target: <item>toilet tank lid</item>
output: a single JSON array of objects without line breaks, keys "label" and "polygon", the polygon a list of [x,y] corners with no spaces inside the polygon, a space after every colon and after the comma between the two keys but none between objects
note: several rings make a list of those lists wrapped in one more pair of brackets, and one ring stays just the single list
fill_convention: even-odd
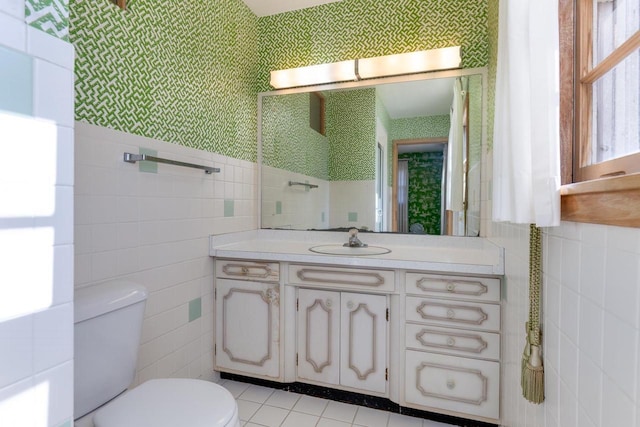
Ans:
[{"label": "toilet tank lid", "polygon": [[74,322],[76,323],[99,316],[106,313],[146,300],[147,296],[147,291],[145,287],[137,283],[125,280],[115,280],[101,283],[85,287],[77,288],[74,293]]}]

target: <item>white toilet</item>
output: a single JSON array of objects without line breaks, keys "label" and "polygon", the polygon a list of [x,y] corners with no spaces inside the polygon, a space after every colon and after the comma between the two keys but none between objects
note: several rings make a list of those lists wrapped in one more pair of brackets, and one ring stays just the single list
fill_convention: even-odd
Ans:
[{"label": "white toilet", "polygon": [[75,358],[74,419],[87,423],[93,410],[92,422],[95,427],[239,427],[237,404],[234,398],[226,389],[212,382],[190,379],[158,379],[148,381],[128,391],[124,392],[134,379],[137,356],[147,292],[141,285],[125,281],[112,281],[75,290]]}]

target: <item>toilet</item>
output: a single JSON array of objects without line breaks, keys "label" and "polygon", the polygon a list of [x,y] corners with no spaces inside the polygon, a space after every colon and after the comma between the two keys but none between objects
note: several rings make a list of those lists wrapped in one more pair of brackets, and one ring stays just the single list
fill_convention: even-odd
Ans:
[{"label": "toilet", "polygon": [[173,378],[149,380],[130,390],[126,391],[134,379],[147,291],[141,285],[127,281],[119,280],[76,289],[75,293],[74,386],[74,419],[78,421],[75,425],[92,425],[98,427],[239,427],[237,404],[232,395],[224,388],[212,382],[202,380]]}]

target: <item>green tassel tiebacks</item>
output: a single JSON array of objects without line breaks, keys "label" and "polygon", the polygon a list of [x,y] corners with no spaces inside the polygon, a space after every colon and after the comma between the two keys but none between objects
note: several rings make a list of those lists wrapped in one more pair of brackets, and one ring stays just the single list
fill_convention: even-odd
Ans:
[{"label": "green tassel tiebacks", "polygon": [[523,396],[532,403],[538,404],[544,401],[544,370],[542,361],[541,348],[540,312],[541,298],[541,246],[540,231],[533,223],[530,227],[529,285],[529,298],[530,302],[529,313],[529,322],[526,323],[526,342],[522,360],[522,366],[521,383]]}]

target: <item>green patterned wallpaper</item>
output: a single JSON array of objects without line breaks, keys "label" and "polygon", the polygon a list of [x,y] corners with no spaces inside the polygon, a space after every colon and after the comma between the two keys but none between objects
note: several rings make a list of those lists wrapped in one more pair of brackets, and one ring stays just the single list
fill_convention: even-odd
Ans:
[{"label": "green patterned wallpaper", "polygon": [[65,41],[69,41],[69,0],[25,0],[25,22],[29,25]]},{"label": "green patterned wallpaper", "polygon": [[426,234],[439,235],[441,222],[441,191],[443,156],[443,152],[428,152],[424,153],[406,153],[398,155],[399,159],[408,159],[408,173],[409,177],[408,190],[408,222],[409,226],[417,223],[422,225]]},{"label": "green patterned wallpaper", "polygon": [[482,107],[482,77],[478,75],[469,76],[468,82],[469,102],[469,155],[468,160],[469,168],[481,162],[482,148],[482,122],[483,118]]},{"label": "green patterned wallpaper", "polygon": [[329,177],[331,181],[342,180],[375,180],[376,114],[376,96],[375,89],[364,89],[334,92],[327,98],[326,111],[326,133],[330,144],[329,157]]},{"label": "green patterned wallpaper", "polygon": [[487,11],[488,0],[343,0],[343,1],[276,15],[258,18],[260,68],[258,78],[260,92],[269,90],[269,71],[343,60],[377,56],[458,45],[462,46],[463,68],[485,67],[488,62]]},{"label": "green patterned wallpaper", "polygon": [[258,18],[239,0],[218,0],[207,2],[206,8],[197,0],[161,2],[154,0],[130,0],[126,12],[120,9],[108,0],[70,0],[71,41],[76,46],[76,120],[250,161],[256,161],[258,38]]},{"label": "green patterned wallpaper", "polygon": [[450,115],[443,115],[441,116],[431,116],[397,119],[391,120],[391,127],[390,140],[427,138],[444,137],[448,137],[450,126]]},{"label": "green patterned wallpaper", "polygon": [[270,166],[326,180],[329,178],[328,167],[329,143],[327,138],[309,127],[309,93],[274,96],[267,96],[263,98],[262,132],[263,163]]}]

